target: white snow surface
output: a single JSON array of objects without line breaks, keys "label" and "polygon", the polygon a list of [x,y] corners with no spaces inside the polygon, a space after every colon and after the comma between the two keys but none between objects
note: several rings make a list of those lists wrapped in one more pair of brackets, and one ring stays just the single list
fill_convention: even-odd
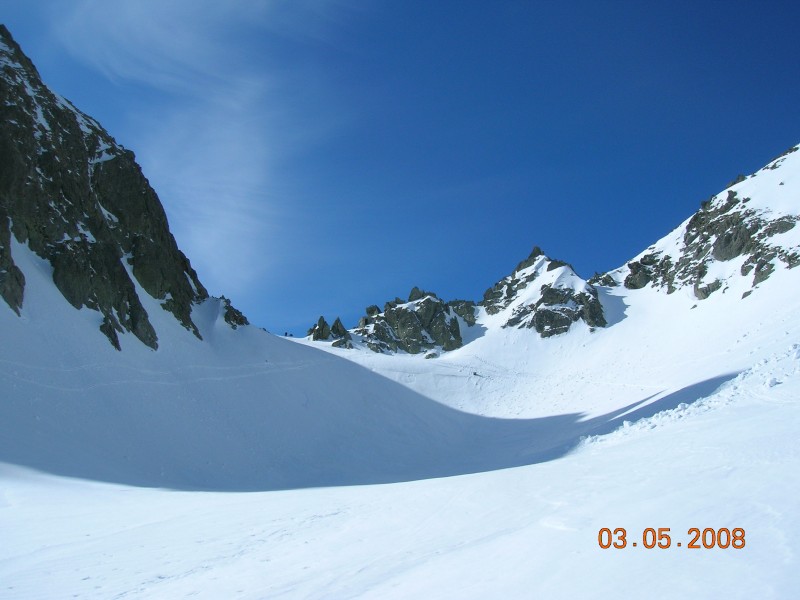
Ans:
[{"label": "white snow surface", "polygon": [[[609,326],[592,331],[579,324],[563,335],[542,340],[533,330],[498,327],[487,314],[478,316],[482,333],[462,348],[432,360],[406,355],[388,356],[280,339],[253,327],[228,328],[216,299],[196,306],[192,317],[205,339],[199,341],[141,289],[137,290],[159,336],[159,350],[151,351],[130,334],[121,336],[122,352],[115,351],[99,331],[99,314],[69,306],[52,283],[49,265],[15,242],[11,253],[27,279],[22,315],[0,306],[0,599],[79,598],[661,598],[798,598],[800,462],[800,270],[781,267],[744,299],[748,281],[731,277],[726,288],[699,302],[689,290],[599,288]],[[692,528],[745,530],[745,548],[689,548]],[[602,527],[627,529],[627,547],[601,549],[597,533]],[[672,543],[668,549],[644,547],[644,529],[669,527]],[[765,176],[788,182],[794,154]],[[756,185],[762,173],[738,185]],[[787,210],[797,213],[797,193]]]}]

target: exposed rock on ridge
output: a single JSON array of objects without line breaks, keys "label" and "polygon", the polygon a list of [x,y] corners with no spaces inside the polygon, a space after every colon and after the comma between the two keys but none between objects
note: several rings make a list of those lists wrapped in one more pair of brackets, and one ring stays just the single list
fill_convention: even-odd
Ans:
[{"label": "exposed rock on ridge", "polygon": [[775,238],[793,230],[800,219],[796,202],[794,209],[787,212],[773,210],[772,203],[749,193],[756,192],[759,196],[773,192],[778,197],[785,192],[779,170],[788,159],[799,163],[795,146],[748,178],[740,176],[727,189],[703,203],[700,210],[675,231],[622,268],[605,275],[606,281],[609,276],[629,289],[639,289],[649,286],[665,289],[668,294],[685,287],[691,287],[696,298],[703,300],[719,290],[724,290],[731,277],[750,277],[750,289],[768,279],[779,264],[791,269],[800,263],[800,245]]},{"label": "exposed rock on ridge", "polygon": [[462,301],[445,302],[433,293],[414,287],[409,294],[407,303],[398,298],[385,304],[383,313],[376,313],[367,309],[367,316],[362,318],[354,333],[360,336],[369,348],[377,352],[395,352],[399,350],[413,354],[436,349],[447,351],[461,347],[463,343],[459,319],[460,313],[468,317],[460,317],[468,327],[470,319],[474,324],[474,314],[472,304]]},{"label": "exposed rock on ridge", "polygon": [[331,335],[331,331],[329,325],[322,315],[320,316],[317,324],[308,331],[307,335],[310,336],[313,341],[322,341],[330,339]]},{"label": "exposed rock on ridge", "polygon": [[462,346],[465,326],[532,328],[543,338],[565,333],[582,320],[590,329],[609,325],[597,289],[621,286],[631,291],[648,287],[662,289],[670,294],[679,289],[688,289],[699,300],[735,288],[745,298],[780,269],[792,269],[800,264],[800,205],[797,191],[800,186],[800,146],[795,146],[749,177],[738,175],[722,193],[704,202],[699,210],[680,226],[622,267],[584,281],[567,262],[549,259],[538,246],[509,275],[487,290],[478,306],[471,302],[444,302],[431,293],[413,288],[407,302],[399,298],[385,304],[383,311],[376,305],[369,306],[353,334],[364,346],[377,352],[403,351],[417,354],[435,349],[450,350]]},{"label": "exposed rock on ridge", "polygon": [[331,327],[322,315],[314,326],[308,330],[307,334],[313,341],[325,341],[334,340],[332,345],[336,347],[353,348],[349,340],[353,339],[338,316]]},{"label": "exposed rock on ridge", "polygon": [[[500,315],[502,327],[532,328],[543,338],[567,332],[574,323],[582,320],[590,327],[606,327],[606,322],[596,289],[575,274],[571,266],[561,261],[550,259],[536,246],[527,259],[521,262],[511,274],[486,291],[480,304],[463,300],[443,301],[436,294],[413,287],[406,302],[400,298],[386,302],[382,311],[376,304],[367,307],[365,316],[360,319],[358,326],[350,331],[356,344],[381,353],[405,352],[411,354],[426,353],[428,357],[436,357],[439,351],[451,351],[463,346],[465,330],[476,325],[482,308],[487,316]],[[318,322],[308,333],[312,340],[327,340],[335,337],[322,316]]]},{"label": "exposed rock on ridge", "polygon": [[[138,295],[137,284],[199,338],[200,334],[191,317],[192,305],[208,298],[208,294],[170,232],[162,205],[136,162],[134,154],[121,146],[94,120],[51,91],[42,82],[34,65],[22,52],[5,27],[0,27],[0,165],[0,295],[17,314],[24,303],[25,278],[14,262],[11,250],[11,235],[53,266],[53,283],[76,309],[85,306],[104,315],[100,329],[119,350],[118,334],[129,331],[151,348],[157,348],[157,334]],[[245,317],[228,305],[225,319],[232,325],[246,324]]]},{"label": "exposed rock on ridge", "polygon": [[318,322],[309,332],[312,340],[324,340],[338,338],[332,345],[342,347],[353,347],[351,339],[372,350],[380,353],[401,351],[413,354],[435,350],[453,350],[463,345],[462,327],[469,327],[475,324],[475,305],[471,302],[458,300],[445,302],[432,293],[413,287],[406,302],[400,298],[385,303],[383,312],[376,304],[367,307],[365,316],[361,318],[357,327],[348,332],[338,318],[325,336],[327,324],[322,316]]},{"label": "exposed rock on ridge", "polygon": [[504,322],[503,327],[534,328],[543,338],[567,332],[574,323],[581,320],[591,327],[605,327],[607,323],[595,288],[577,275],[568,263],[548,258],[537,245],[528,257],[517,266],[513,273],[497,283],[486,291],[481,304],[489,315],[510,311],[510,315]]}]

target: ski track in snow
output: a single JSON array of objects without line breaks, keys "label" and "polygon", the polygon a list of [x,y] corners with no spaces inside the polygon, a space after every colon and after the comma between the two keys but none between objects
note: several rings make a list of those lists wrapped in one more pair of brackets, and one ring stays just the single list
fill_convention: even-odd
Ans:
[{"label": "ski track in snow", "polygon": [[[68,368],[26,364],[12,361],[0,360],[0,376],[44,388],[65,391],[89,391],[102,388],[123,386],[131,384],[151,384],[182,387],[188,382],[197,383],[215,381],[221,382],[258,377],[270,372],[304,371],[317,366],[316,362],[297,362],[245,364],[233,366],[203,365],[183,365],[179,368],[171,371],[137,368],[132,366],[106,363],[98,363]],[[41,381],[44,373],[54,375],[59,375],[80,373],[84,382],[71,385],[55,385]],[[117,371],[132,372],[141,376],[136,378],[126,378],[111,375]],[[110,379],[109,381],[93,383],[89,382],[94,375]],[[196,371],[220,373],[217,375],[198,375]],[[23,374],[26,369],[32,373]]]}]

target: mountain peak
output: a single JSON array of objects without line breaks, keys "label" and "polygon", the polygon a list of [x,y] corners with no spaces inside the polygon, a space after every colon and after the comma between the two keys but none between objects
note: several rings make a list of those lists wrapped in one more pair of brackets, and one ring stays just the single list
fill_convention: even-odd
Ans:
[{"label": "mountain peak", "polygon": [[534,328],[543,338],[567,332],[574,323],[582,319],[589,327],[605,327],[606,322],[596,289],[577,275],[571,265],[563,261],[549,258],[540,247],[535,246],[528,258],[518,264],[514,271],[485,292],[481,304],[489,315],[498,315],[503,327]]},{"label": "mountain peak", "polygon": [[32,61],[26,56],[19,45],[4,24],[0,24],[0,65],[13,64],[18,65],[31,73],[37,78],[39,78],[39,73]]}]

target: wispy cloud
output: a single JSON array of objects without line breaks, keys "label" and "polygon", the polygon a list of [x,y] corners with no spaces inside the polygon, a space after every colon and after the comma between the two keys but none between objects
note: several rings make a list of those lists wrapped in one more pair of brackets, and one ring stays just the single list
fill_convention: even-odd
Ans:
[{"label": "wispy cloud", "polygon": [[124,140],[130,140],[146,174],[164,202],[175,235],[212,293],[244,294],[271,269],[270,257],[281,257],[276,243],[282,214],[290,210],[279,196],[280,182],[275,170],[280,156],[291,151],[290,145],[301,143],[305,132],[298,126],[298,135],[287,134],[286,127],[292,126],[291,109],[279,96],[280,73],[271,73],[265,63],[252,54],[269,36],[318,36],[326,17],[338,8],[332,2],[318,2],[177,0],[168,3],[157,0],[85,0],[57,5],[51,22],[61,44],[75,57],[125,87],[152,90],[157,97],[129,116],[131,127]]},{"label": "wispy cloud", "polygon": [[123,0],[111,3],[100,0],[81,0],[60,7],[55,28],[64,46],[75,56],[106,74],[109,78],[135,81],[166,90],[196,93],[211,86],[233,83],[247,69],[235,52],[236,45],[229,43],[246,28],[256,28],[265,20],[268,6],[275,3],[237,0],[218,2],[203,0],[180,0],[169,2],[149,0]]}]

